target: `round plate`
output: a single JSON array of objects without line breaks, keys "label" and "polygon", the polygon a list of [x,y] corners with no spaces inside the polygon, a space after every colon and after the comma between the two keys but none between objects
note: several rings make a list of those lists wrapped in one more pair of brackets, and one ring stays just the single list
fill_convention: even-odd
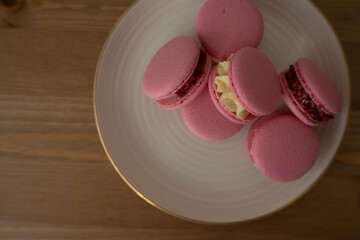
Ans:
[{"label": "round plate", "polygon": [[196,26],[197,15],[205,0],[139,0],[118,22],[107,40],[100,58],[95,79],[95,113],[99,134],[108,156],[119,173],[131,188],[149,203],[171,214],[193,221],[212,223],[223,223],[238,222],[258,218],[284,208],[304,194],[320,177],[329,165],[342,138],[346,124],[349,110],[349,82],[346,62],[340,45],[333,31],[326,20],[310,2],[302,0],[255,0],[263,14],[265,23],[264,37],[259,48],[267,54],[279,71],[286,69],[300,57],[308,57],[317,63],[330,77],[339,91],[343,105],[342,112],[333,120],[315,129],[320,140],[320,153],[315,165],[304,177],[292,183],[277,183],[263,176],[251,163],[246,153],[246,137],[251,124],[246,125],[237,135],[225,141],[214,143],[201,140],[192,135],[183,124],[179,110],[171,111],[163,110],[156,102],[145,95],[142,89],[142,77],[149,62],[158,49],[169,40],[179,35],[190,35],[197,39]]}]

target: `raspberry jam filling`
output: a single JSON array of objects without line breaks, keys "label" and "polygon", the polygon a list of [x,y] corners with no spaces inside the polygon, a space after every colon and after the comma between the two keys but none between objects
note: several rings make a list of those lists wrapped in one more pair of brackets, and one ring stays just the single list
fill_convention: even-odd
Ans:
[{"label": "raspberry jam filling", "polygon": [[206,56],[205,52],[202,50],[200,50],[200,54],[198,62],[196,67],[192,75],[189,79],[175,94],[179,97],[183,97],[188,93],[191,88],[195,86],[197,82],[201,79],[203,75],[205,70],[207,57]]},{"label": "raspberry jam filling", "polygon": [[324,112],[321,108],[321,106],[317,106],[311,98],[306,92],[299,80],[295,70],[295,67],[291,64],[289,69],[285,74],[285,78],[289,89],[294,98],[302,109],[305,114],[311,119],[309,120],[313,120],[317,122],[326,122],[332,119],[334,116],[329,115]]}]

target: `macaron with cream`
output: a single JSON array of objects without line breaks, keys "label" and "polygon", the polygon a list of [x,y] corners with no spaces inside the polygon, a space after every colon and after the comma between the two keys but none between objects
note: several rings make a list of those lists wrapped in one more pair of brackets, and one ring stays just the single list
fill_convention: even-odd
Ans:
[{"label": "macaron with cream", "polygon": [[225,61],[219,63],[213,70],[210,76],[209,83],[209,89],[212,100],[219,111],[230,120],[239,123],[244,124],[253,120],[260,116],[267,115],[275,111],[281,101],[281,88],[277,73],[275,68],[267,56],[258,49],[250,47],[246,47],[236,52]]}]

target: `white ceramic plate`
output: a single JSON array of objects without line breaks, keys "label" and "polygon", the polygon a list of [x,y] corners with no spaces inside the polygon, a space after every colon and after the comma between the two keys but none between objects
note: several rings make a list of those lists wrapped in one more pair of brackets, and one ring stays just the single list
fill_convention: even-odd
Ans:
[{"label": "white ceramic plate", "polygon": [[100,138],[109,157],[120,174],[133,190],[150,203],[171,214],[190,220],[212,223],[223,223],[238,222],[257,218],[272,213],[292,203],[308,190],[324,172],[329,165],[339,145],[346,125],[349,108],[349,82],[346,62],[340,45],[334,33],[326,20],[310,2],[303,0],[254,0],[263,13],[265,24],[264,37],[259,48],[265,52],[273,62],[278,71],[285,69],[300,57],[308,57],[316,62],[332,79],[340,93],[343,105],[342,111],[334,120],[316,129],[320,142],[320,153],[314,168],[299,180],[291,183],[277,183],[263,176],[251,163],[245,151],[246,137],[251,124],[244,127],[242,131],[230,139],[216,143],[207,142],[193,136],[183,124],[179,110],[167,111],[160,108],[156,102],[145,96],[142,89],[142,77],[149,61],[158,49],[169,40],[179,35],[190,35],[197,39],[196,28],[197,15],[205,0],[139,0],[116,25],[105,44],[99,63],[95,80],[95,112]]}]

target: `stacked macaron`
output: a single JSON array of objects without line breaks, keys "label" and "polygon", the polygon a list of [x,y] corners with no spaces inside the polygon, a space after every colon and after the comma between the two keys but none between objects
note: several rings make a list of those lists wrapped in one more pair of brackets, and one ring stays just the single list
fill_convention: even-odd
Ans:
[{"label": "stacked macaron", "polygon": [[[250,0],[208,0],[200,10],[197,21],[197,30],[201,48],[193,38],[186,36],[179,36],[169,41],[157,52],[148,65],[143,78],[143,88],[146,95],[157,101],[160,106],[168,110],[180,108],[184,124],[196,136],[208,141],[220,141],[230,138],[241,130],[243,125],[257,120],[249,131],[247,141],[247,149],[250,160],[264,175],[276,181],[287,182],[298,179],[311,169],[318,155],[319,141],[311,126],[317,126],[330,120],[341,111],[341,101],[336,89],[324,72],[313,62],[306,58],[301,58],[294,64],[279,74],[267,56],[257,48],[261,41],[264,30],[264,22],[260,9]],[[281,101],[282,97],[293,114],[275,112]]]}]

